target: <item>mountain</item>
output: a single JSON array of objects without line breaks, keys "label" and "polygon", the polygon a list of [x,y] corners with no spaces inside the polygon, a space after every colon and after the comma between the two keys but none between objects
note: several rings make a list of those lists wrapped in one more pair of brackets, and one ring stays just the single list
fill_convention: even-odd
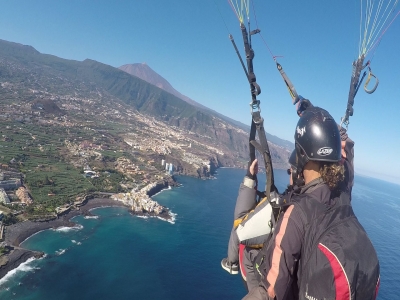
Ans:
[{"label": "mountain", "polygon": [[[193,105],[172,94],[173,88],[167,91],[156,86],[160,83],[163,88],[170,86],[146,66],[142,64],[142,78],[146,74],[147,78],[152,78],[154,85],[136,76],[108,65],[89,59],[82,61],[67,60],[48,54],[42,54],[30,46],[0,40],[0,79],[3,96],[0,100],[4,106],[7,102],[19,105],[38,103],[38,99],[47,99],[55,102],[73,121],[78,123],[84,121],[97,122],[94,112],[102,116],[106,114],[123,127],[135,122],[120,108],[116,114],[124,118],[124,122],[116,120],[111,113],[118,107],[125,107],[125,111],[131,108],[144,115],[150,116],[172,128],[176,128],[183,131],[188,141],[195,138],[196,143],[189,142],[192,146],[191,152],[195,154],[201,148],[203,157],[208,150],[209,157],[213,157],[219,166],[243,166],[248,157],[248,132],[231,120],[209,109]],[[287,148],[271,143],[270,147],[274,165],[282,168],[286,167],[289,153]],[[70,112],[66,107],[75,109]],[[202,146],[197,149],[197,143]],[[114,140],[120,140],[116,136]]]},{"label": "mountain", "polygon": [[[244,124],[238,121],[234,120],[215,111],[201,104],[182,94],[175,89],[167,80],[157,73],[152,69],[145,63],[135,63],[133,64],[126,64],[119,67],[119,69],[129,74],[137,77],[172,94],[188,103],[205,110],[234,125],[242,129],[247,132],[251,131],[250,130],[250,126]],[[294,145],[293,143],[270,134],[266,133],[268,140],[276,145],[281,146],[290,150],[294,150]]]},{"label": "mountain", "polygon": [[206,108],[206,107],[200,104],[186,96],[185,96],[172,87],[172,85],[165,79],[148,66],[146,63],[137,63],[133,64],[126,64],[119,67],[119,69],[127,73],[135,76],[151,84],[156,86],[161,89],[166,91],[171,94],[197,107]]}]

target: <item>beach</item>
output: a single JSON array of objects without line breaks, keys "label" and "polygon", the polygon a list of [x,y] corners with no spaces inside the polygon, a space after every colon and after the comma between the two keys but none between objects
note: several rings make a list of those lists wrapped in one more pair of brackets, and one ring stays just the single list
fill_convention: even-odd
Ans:
[{"label": "beach", "polygon": [[67,213],[55,219],[48,221],[41,222],[25,221],[5,227],[5,241],[8,246],[9,252],[1,256],[3,262],[0,266],[0,278],[4,277],[7,273],[32,257],[38,258],[44,255],[44,253],[25,249],[19,247],[22,242],[31,236],[41,231],[53,228],[66,227],[74,227],[76,224],[70,221],[74,217],[80,215],[89,216],[93,214],[89,213],[91,209],[102,207],[124,207],[129,208],[121,202],[106,198],[94,198],[88,200],[86,204],[76,209],[71,210]]},{"label": "beach", "polygon": [[[26,261],[32,257],[43,257],[44,253],[24,249],[20,247],[21,243],[31,236],[41,231],[54,228],[65,227],[72,227],[76,225],[71,219],[79,215],[88,216],[92,215],[90,211],[95,208],[106,207],[125,207],[130,210],[132,208],[123,202],[108,198],[91,198],[78,207],[73,207],[68,211],[51,220],[41,221],[26,221],[14,224],[6,227],[4,233],[4,240],[7,247],[7,253],[0,256],[0,279],[6,275],[10,271]],[[160,192],[169,186],[176,186],[179,184],[171,177],[155,184],[145,193],[150,197]],[[131,211],[132,215],[143,216],[156,216],[170,222],[172,218],[168,209],[164,207],[164,211],[157,215],[152,212],[137,212]]]}]

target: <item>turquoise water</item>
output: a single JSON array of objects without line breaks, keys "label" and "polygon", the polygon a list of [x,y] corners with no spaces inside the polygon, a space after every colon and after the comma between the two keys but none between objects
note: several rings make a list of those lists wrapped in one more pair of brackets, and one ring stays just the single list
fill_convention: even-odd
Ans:
[{"label": "turquoise water", "polygon": [[[47,254],[43,259],[30,261],[0,281],[0,299],[176,299],[240,299],[246,294],[239,275],[231,276],[219,266],[221,259],[226,256],[226,249],[233,217],[233,212],[239,184],[244,174],[244,170],[226,169],[219,169],[216,180],[201,180],[185,177],[177,177],[182,187],[164,191],[153,198],[169,208],[177,216],[174,224],[155,218],[146,219],[132,216],[123,208],[101,208],[91,211],[98,217],[86,219],[80,216],[73,219],[77,224],[76,228],[43,231],[26,240],[21,246],[31,249],[43,251]],[[395,289],[400,279],[398,268],[400,262],[397,253],[398,248],[396,241],[400,241],[400,225],[397,217],[400,210],[400,186],[362,177],[357,177],[353,195],[353,203],[355,211],[376,246],[381,263],[381,271],[382,281],[379,299],[396,299],[400,298]],[[282,190],[288,179],[285,171],[277,170],[275,175],[278,187]],[[378,192],[378,188],[383,188],[385,192]]]}]

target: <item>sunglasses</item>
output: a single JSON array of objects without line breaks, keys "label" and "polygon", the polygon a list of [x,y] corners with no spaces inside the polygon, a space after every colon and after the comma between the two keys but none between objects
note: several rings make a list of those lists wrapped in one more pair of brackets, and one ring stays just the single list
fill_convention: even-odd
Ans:
[{"label": "sunglasses", "polygon": [[288,169],[287,170],[287,174],[290,175],[292,174],[290,173],[292,173],[290,168]]}]

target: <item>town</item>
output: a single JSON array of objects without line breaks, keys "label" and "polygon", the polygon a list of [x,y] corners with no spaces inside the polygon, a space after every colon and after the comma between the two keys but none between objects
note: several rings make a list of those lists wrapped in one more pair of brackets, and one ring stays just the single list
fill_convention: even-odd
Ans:
[{"label": "town", "polygon": [[[217,166],[218,156],[222,157],[225,153],[211,144],[203,143],[210,138],[169,125],[150,116],[146,116],[123,104],[105,105],[93,105],[98,100],[84,97],[61,96],[35,90],[29,90],[38,100],[29,104],[25,103],[4,105],[0,117],[2,127],[0,143],[0,207],[2,217],[12,214],[13,218],[5,218],[10,221],[35,220],[46,220],[56,218],[74,209],[78,208],[82,199],[94,193],[102,192],[116,201],[121,201],[135,212],[148,212],[159,215],[166,209],[150,198],[147,193],[156,185],[170,180],[174,174],[209,178]],[[1,83],[2,88],[12,90],[19,89],[12,83]],[[82,111],[86,114],[96,116],[95,120],[82,120]]]}]

